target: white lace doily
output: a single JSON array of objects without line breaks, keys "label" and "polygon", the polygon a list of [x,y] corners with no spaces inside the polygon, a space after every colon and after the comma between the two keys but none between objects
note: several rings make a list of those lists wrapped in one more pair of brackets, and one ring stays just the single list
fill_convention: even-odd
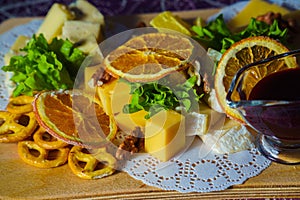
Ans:
[{"label": "white lace doily", "polygon": [[[264,157],[254,147],[253,149],[232,154],[216,154],[209,152],[203,156],[203,154],[199,154],[199,148],[202,142],[196,137],[187,150],[179,156],[174,158],[167,162],[161,162],[147,154],[138,154],[126,162],[123,170],[134,178],[142,181],[146,184],[168,190],[175,190],[181,192],[206,192],[223,190],[233,185],[241,184],[249,178],[257,175],[270,165],[271,162]],[[3,58],[17,37],[21,34],[31,37],[33,33],[36,31],[43,20],[34,20],[26,24],[14,28],[0,35],[0,66],[4,66]],[[8,99],[7,88],[5,84],[5,73],[0,69],[0,106],[1,110],[5,109]],[[221,11],[227,13],[237,12],[245,2],[240,2]],[[283,1],[275,1],[281,5],[289,5],[289,7],[299,8],[299,1]]]}]

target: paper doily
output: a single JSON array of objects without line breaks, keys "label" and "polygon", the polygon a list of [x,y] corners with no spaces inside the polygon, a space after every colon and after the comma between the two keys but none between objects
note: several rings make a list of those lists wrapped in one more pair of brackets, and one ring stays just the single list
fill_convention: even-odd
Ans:
[{"label": "paper doily", "polygon": [[[257,175],[270,165],[271,162],[260,154],[257,149],[253,149],[232,154],[216,154],[209,152],[203,157],[199,152],[199,146],[201,146],[201,140],[196,138],[189,147],[179,156],[174,158],[167,162],[161,162],[147,154],[138,154],[126,162],[123,170],[134,178],[142,181],[148,185],[157,187],[166,190],[175,190],[181,192],[206,192],[223,190],[233,185],[241,184],[249,178]],[[1,35],[0,36],[0,66],[4,66],[3,57],[20,34],[25,35],[30,37],[38,28],[43,20],[34,20],[26,24],[16,27]],[[0,79],[1,83],[0,90],[0,105],[2,110],[5,109],[8,99],[7,87],[5,84],[5,73],[0,69]]]}]

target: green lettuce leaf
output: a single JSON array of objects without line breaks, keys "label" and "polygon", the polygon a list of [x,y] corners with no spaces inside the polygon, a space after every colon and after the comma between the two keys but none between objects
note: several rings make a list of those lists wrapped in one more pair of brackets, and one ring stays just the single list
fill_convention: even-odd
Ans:
[{"label": "green lettuce leaf", "polygon": [[131,102],[123,107],[123,113],[132,113],[144,110],[149,113],[144,117],[147,119],[151,118],[154,115],[162,110],[174,110],[179,106],[183,107],[185,111],[189,112],[196,106],[198,106],[198,102],[201,96],[197,94],[196,90],[194,88],[197,80],[196,75],[186,80],[184,84],[179,84],[173,88],[168,87],[167,84],[158,81],[146,83],[136,83],[128,82],[123,79],[122,80],[130,85],[131,89]]},{"label": "green lettuce leaf", "polygon": [[224,53],[230,46],[236,42],[248,37],[255,36],[267,36],[280,41],[281,43],[286,44],[287,36],[287,29],[280,29],[279,25],[277,20],[274,20],[273,24],[270,25],[264,22],[252,18],[249,23],[248,26],[241,31],[237,33],[232,33],[227,26],[225,22],[222,13],[217,18],[206,25],[202,27],[198,25],[192,26],[192,30],[197,34],[193,37],[197,40],[205,47],[214,49],[222,53]]},{"label": "green lettuce leaf", "polygon": [[38,36],[34,35],[33,36],[21,51],[25,52],[25,56],[13,56],[10,60],[9,65],[2,67],[2,70],[7,72],[9,71],[14,73],[10,80],[17,84],[12,96],[18,96],[22,94],[33,95],[34,91],[48,90],[69,89],[73,88],[74,80],[82,62],[86,58],[85,54],[78,49],[69,41],[55,38],[49,45],[42,34]]}]

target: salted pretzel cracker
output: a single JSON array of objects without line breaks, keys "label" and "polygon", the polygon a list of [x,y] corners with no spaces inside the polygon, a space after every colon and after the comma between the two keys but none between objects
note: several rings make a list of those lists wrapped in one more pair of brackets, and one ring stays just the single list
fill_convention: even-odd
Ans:
[{"label": "salted pretzel cracker", "polygon": [[33,112],[28,113],[20,114],[11,113],[7,111],[0,111],[0,142],[6,143],[13,142],[17,142],[25,139],[29,137],[34,131],[37,128],[38,124],[36,120],[35,121],[35,116]]},{"label": "salted pretzel cracker", "polygon": [[34,111],[33,110],[33,108],[32,103],[34,99],[34,97],[32,96],[20,95],[22,96],[12,97],[9,100],[8,106],[7,104],[6,110],[12,113],[21,114]]},{"label": "salted pretzel cracker", "polygon": [[[89,153],[86,149],[78,146],[73,146],[69,154],[68,160],[68,164],[74,174],[81,178],[86,179],[98,179],[113,174],[115,170],[116,160],[112,155],[106,152],[106,148],[105,147],[97,149],[97,150],[94,154]],[[79,164],[81,163],[85,163],[85,165],[83,166]]]},{"label": "salted pretzel cracker", "polygon": [[60,148],[65,147],[68,145],[67,143],[54,137],[46,131],[43,127],[39,126],[39,128],[34,132],[33,137],[34,142],[40,146],[46,149],[56,149]]},{"label": "salted pretzel cracker", "polygon": [[18,142],[18,153],[21,159],[26,163],[33,166],[40,168],[52,168],[60,166],[66,163],[68,159],[69,148],[66,147],[52,150],[48,150],[41,147],[33,141],[27,140],[25,141]]}]

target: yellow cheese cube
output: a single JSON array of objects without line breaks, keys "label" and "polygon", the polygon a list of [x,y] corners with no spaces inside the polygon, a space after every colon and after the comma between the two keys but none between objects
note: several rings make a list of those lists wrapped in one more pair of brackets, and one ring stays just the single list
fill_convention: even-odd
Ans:
[{"label": "yellow cheese cube", "polygon": [[95,74],[95,72],[101,67],[98,65],[94,65],[96,66],[91,66],[85,67],[84,72],[84,87],[86,91],[86,92],[90,93],[94,93],[96,88],[94,85],[94,81],[92,79],[93,74]]},{"label": "yellow cheese cube", "polygon": [[182,115],[172,110],[164,110],[152,116],[146,123],[145,130],[145,152],[149,153],[163,162],[168,160],[173,157],[183,149],[185,145],[185,117]]},{"label": "yellow cheese cube", "polygon": [[279,12],[283,15],[288,13],[290,11],[278,5],[269,3],[265,1],[261,0],[251,0],[237,15],[228,22],[228,27],[232,28],[230,29],[235,29],[240,27],[247,26],[249,23],[251,18],[254,17],[254,18],[260,15],[266,14],[267,12],[271,11],[275,13]]},{"label": "yellow cheese cube", "polygon": [[5,65],[8,65],[10,61],[11,57],[15,56],[16,55],[21,55],[25,52],[21,52],[20,49],[26,46],[26,44],[30,38],[29,38],[26,36],[21,35],[19,36],[18,36],[16,40],[8,52],[9,53],[6,53],[4,57],[4,61]]},{"label": "yellow cheese cube", "polygon": [[13,51],[18,52],[19,52],[21,48],[25,47],[27,43],[30,38],[26,36],[21,35],[19,36],[18,36],[16,40],[13,45],[12,45],[10,49]]},{"label": "yellow cheese cube", "polygon": [[115,79],[115,80],[105,84],[97,89],[99,97],[102,102],[104,109],[106,113],[113,114],[116,122],[120,130],[125,132],[129,132],[133,130],[138,126],[144,129],[147,120],[143,117],[148,113],[143,110],[133,113],[129,114],[123,112],[124,105],[129,104],[131,99],[130,90],[130,86],[126,83]]},{"label": "yellow cheese cube", "polygon": [[106,114],[111,115],[111,114],[116,115],[119,113],[121,113],[124,105],[129,103],[131,95],[130,94],[130,86],[127,84],[123,82],[119,81],[119,79],[114,79],[107,83],[106,83],[99,87],[97,87],[97,93],[99,97],[102,102]]},{"label": "yellow cheese cube", "polygon": [[44,20],[44,21],[39,28],[37,32],[37,34],[43,34],[48,42],[51,42],[53,38],[59,36],[62,32],[62,28],[65,22],[66,21],[71,19],[75,17],[69,11],[66,6],[62,5],[63,4],[54,3],[48,12]]},{"label": "yellow cheese cube", "polygon": [[111,115],[113,112],[112,113],[111,98],[112,94],[117,82],[117,79],[111,81],[110,82],[98,87],[97,88],[97,93],[102,103],[104,111],[107,115]]},{"label": "yellow cheese cube", "polygon": [[133,113],[129,114],[121,112],[120,113],[116,113],[114,117],[118,127],[121,131],[129,133],[137,127],[141,127],[142,129],[143,130],[146,124],[146,122],[147,120],[143,117],[148,113],[144,110],[140,110],[140,111]]}]

